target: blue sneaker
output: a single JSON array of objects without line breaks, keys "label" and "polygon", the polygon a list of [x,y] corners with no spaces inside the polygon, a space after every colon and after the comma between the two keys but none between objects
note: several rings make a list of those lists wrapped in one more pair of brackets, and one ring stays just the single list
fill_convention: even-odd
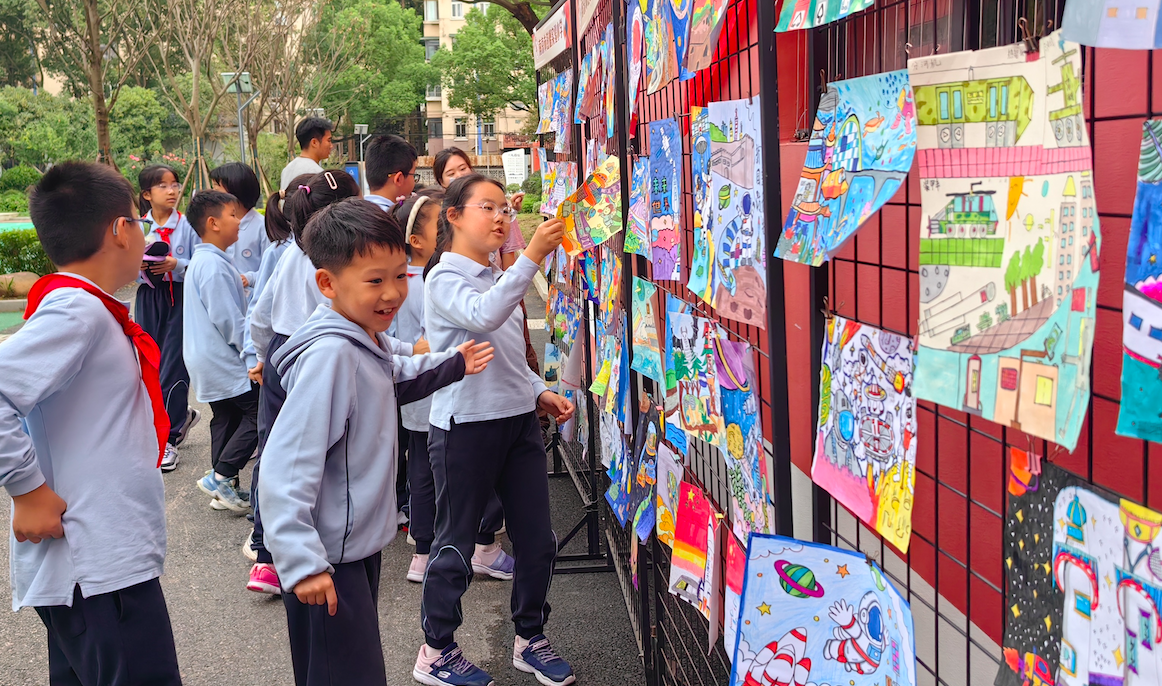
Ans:
[{"label": "blue sneaker", "polygon": [[512,580],[515,572],[515,560],[501,549],[499,542],[486,546],[478,546],[472,558],[472,565],[474,574],[485,575],[495,579],[504,580]]},{"label": "blue sneaker", "polygon": [[494,686],[494,681],[489,675],[464,657],[458,645],[454,642],[448,646],[435,659],[427,659],[425,647],[421,646],[413,671],[413,680],[428,686]]},{"label": "blue sneaker", "polygon": [[212,472],[202,477],[197,483],[200,490],[214,498],[214,502],[229,510],[242,513],[249,511],[249,503],[241,499],[233,487],[229,479],[217,480]]},{"label": "blue sneaker", "polygon": [[546,686],[564,686],[574,683],[575,677],[569,663],[556,654],[549,641],[542,633],[530,639],[523,651],[519,649],[519,635],[514,643],[513,664],[515,668],[523,672],[534,674],[538,682]]}]

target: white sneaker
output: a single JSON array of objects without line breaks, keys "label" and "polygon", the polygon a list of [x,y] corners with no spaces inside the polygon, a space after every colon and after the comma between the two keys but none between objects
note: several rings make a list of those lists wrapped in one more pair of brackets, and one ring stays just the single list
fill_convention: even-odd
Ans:
[{"label": "white sneaker", "polygon": [[161,463],[160,468],[162,472],[170,472],[176,469],[180,462],[180,456],[174,444],[167,444],[164,456]]},{"label": "white sneaker", "polygon": [[253,563],[257,563],[258,554],[257,551],[252,548],[253,536],[253,528],[249,534],[242,547],[242,552],[245,557]]},{"label": "white sneaker", "polygon": [[423,583],[429,558],[429,554],[421,554],[415,553],[412,557],[406,577],[408,581],[416,583]]},{"label": "white sneaker", "polygon": [[223,503],[216,498],[212,498],[210,502],[210,508],[216,510],[220,511],[229,510]]},{"label": "white sneaker", "polygon": [[174,445],[177,446],[182,444],[190,432],[199,422],[202,414],[197,410],[192,408],[188,408],[186,421],[179,433]]}]

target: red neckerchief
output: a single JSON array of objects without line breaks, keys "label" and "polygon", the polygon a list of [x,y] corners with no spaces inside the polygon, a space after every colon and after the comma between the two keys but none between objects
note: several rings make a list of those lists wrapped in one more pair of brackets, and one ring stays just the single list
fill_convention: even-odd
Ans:
[{"label": "red neckerchief", "polygon": [[[181,213],[175,209],[174,212],[178,218],[175,227],[160,226],[153,229],[158,235],[158,240],[167,243],[170,247],[170,254],[173,255],[173,245],[170,239],[178,224],[179,225],[182,217]],[[171,283],[170,289],[171,293],[171,305],[175,304],[174,303],[172,281],[173,283],[173,271],[164,273],[163,280]]]},{"label": "red neckerchief", "polygon": [[159,447],[158,468],[164,456],[170,429],[170,423],[163,401],[159,378],[160,352],[158,345],[138,324],[130,319],[128,309],[124,304],[88,282],[66,274],[54,273],[40,278],[33,286],[28,295],[24,320],[30,319],[47,293],[60,288],[79,288],[97,297],[121,326],[137,352],[143,382],[149,395],[154,415],[153,420]]}]

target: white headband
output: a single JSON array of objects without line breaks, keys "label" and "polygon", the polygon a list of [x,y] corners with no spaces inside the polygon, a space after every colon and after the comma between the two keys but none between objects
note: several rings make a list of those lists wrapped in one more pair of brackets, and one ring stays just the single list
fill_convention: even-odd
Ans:
[{"label": "white headband", "polygon": [[410,211],[405,233],[405,239],[411,235],[413,226],[421,207],[430,198],[425,195],[418,195],[416,201]]}]

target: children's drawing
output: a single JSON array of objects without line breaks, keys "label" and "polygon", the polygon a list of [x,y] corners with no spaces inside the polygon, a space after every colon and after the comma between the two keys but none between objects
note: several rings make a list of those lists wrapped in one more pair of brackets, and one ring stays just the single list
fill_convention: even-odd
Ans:
[{"label": "children's drawing", "polygon": [[685,62],[683,66],[683,74],[693,74],[710,66],[712,62],[728,4],[727,0],[693,0],[693,6],[688,45]]},{"label": "children's drawing", "polygon": [[1084,45],[1096,47],[1142,50],[1162,48],[1162,33],[1159,29],[1159,0],[1148,0],[1132,3],[1123,3],[1116,0],[1069,0],[1065,7],[1061,26],[1064,39]]},{"label": "children's drawing", "polygon": [[711,591],[714,575],[707,577],[707,568],[713,566],[715,562],[707,552],[713,548],[712,532],[716,523],[711,506],[704,493],[696,486],[688,482],[681,482],[669,581],[669,592],[697,608],[705,617],[709,618]]},{"label": "children's drawing", "polygon": [[657,287],[651,283],[634,275],[632,296],[633,334],[632,369],[660,383],[664,383],[665,377],[661,356],[654,296]]},{"label": "children's drawing", "polygon": [[688,73],[684,67],[686,60],[691,19],[691,12],[693,5],[693,0],[669,0],[674,44],[676,75],[683,80],[691,79],[694,73]]},{"label": "children's drawing", "polygon": [[671,333],[674,350],[673,362],[676,375],[682,427],[689,435],[720,447],[724,444],[725,430],[717,381],[717,364],[715,360],[715,342],[718,337],[717,326],[712,320],[694,317],[686,312],[673,315]]},{"label": "children's drawing", "polygon": [[628,228],[624,238],[624,249],[626,253],[636,254],[650,258],[649,204],[649,190],[650,178],[648,157],[636,157],[633,163],[630,202],[630,215],[627,222]]},{"label": "children's drawing", "polygon": [[632,453],[625,445],[625,437],[615,418],[610,414],[600,413],[600,430],[602,445],[609,460],[608,473],[611,483],[605,494],[606,499],[622,529],[628,524],[633,513],[630,500],[631,488],[635,476],[634,459]]},{"label": "children's drawing", "polygon": [[891,72],[831,83],[820,101],[801,177],[775,253],[779,258],[818,266],[827,259],[873,214],[892,198],[910,170],[916,151],[917,133],[913,93],[907,70]]},{"label": "children's drawing", "polygon": [[711,146],[709,111],[706,107],[692,106],[690,111],[691,139],[692,189],[694,203],[694,239],[687,287],[707,303],[713,303],[712,277],[713,243],[711,232],[713,213],[711,202],[711,175],[710,170]]},{"label": "children's drawing", "polygon": [[917,416],[913,391],[913,348],[911,339],[839,317],[829,318],[821,354],[820,403],[812,479],[904,553],[910,540],[914,493]]},{"label": "children's drawing", "polygon": [[550,342],[546,344],[543,365],[543,379],[548,389],[557,392],[559,385],[559,378],[561,362],[561,352],[556,345]]},{"label": "children's drawing", "polygon": [[680,486],[683,480],[684,467],[678,456],[663,443],[658,445],[658,456],[656,466],[656,529],[659,541],[673,548],[677,507],[679,500]]},{"label": "children's drawing", "polygon": [[911,60],[909,68],[916,99],[922,214],[919,242],[919,340],[915,384],[916,398],[942,404],[1053,441],[1073,451],[1088,406],[1090,361],[1095,318],[1100,234],[1095,202],[1091,152],[1082,109],[1081,49],[1056,32],[1040,40],[1040,54],[1028,54],[1025,44]]},{"label": "children's drawing", "polygon": [[725,582],[724,629],[725,650],[729,660],[733,658],[737,643],[739,618],[741,613],[741,596],[745,578],[746,552],[734,535],[724,533],[724,543],[726,560],[724,573]]},{"label": "children's drawing", "polygon": [[676,316],[687,313],[689,306],[685,301],[666,293],[666,319],[665,326],[666,338],[665,343],[666,347],[665,370],[666,375],[664,409],[665,438],[683,455],[688,452],[688,443],[681,417],[682,413],[679,396],[678,375],[675,363],[677,348],[674,337],[674,325]]},{"label": "children's drawing", "polygon": [[626,36],[627,61],[629,66],[628,73],[628,84],[627,96],[630,118],[629,131],[636,131],[637,125],[637,100],[640,89],[643,67],[643,59],[645,55],[646,27],[643,3],[638,0],[629,0],[627,9]]},{"label": "children's drawing", "polygon": [[575,191],[577,180],[577,166],[575,162],[555,162],[545,161],[542,179],[542,185],[543,201],[539,211],[543,214],[556,216],[559,207],[564,200]]},{"label": "children's drawing", "polygon": [[615,68],[614,52],[617,48],[611,23],[606,26],[603,39],[604,59],[604,93],[602,113],[604,121],[604,139],[608,141],[614,137],[615,108],[614,104],[617,79],[617,74]]},{"label": "children's drawing", "polygon": [[1128,245],[1123,303],[1123,345],[1122,392],[1117,433],[1162,443],[1162,417],[1159,400],[1162,396],[1162,119],[1144,122],[1138,173],[1137,191]]},{"label": "children's drawing", "polygon": [[844,17],[872,6],[875,0],[842,0],[838,2],[831,0],[795,0],[785,4],[776,28],[777,32],[811,28],[833,22]]},{"label": "children's drawing", "polygon": [[720,316],[764,329],[766,324],[767,276],[763,185],[762,178],[762,140],[759,96],[750,99],[710,103],[708,110],[710,129],[710,172],[711,188],[708,202],[711,208],[712,274],[713,305]]},{"label": "children's drawing", "polygon": [[861,553],[779,536],[755,534],[749,538],[737,642],[732,667],[730,686],[795,685],[913,686],[917,683],[913,621],[910,607],[883,571]]},{"label": "children's drawing", "polygon": [[623,225],[620,194],[621,185],[619,157],[609,156],[585,181],[558,206],[556,216],[565,219],[567,235],[564,245],[568,254],[573,255],[600,245],[622,229]]},{"label": "children's drawing", "polygon": [[604,99],[605,76],[604,71],[604,41],[592,47],[584,57],[578,75],[578,86],[574,116],[574,123],[583,124],[587,120],[601,115]]},{"label": "children's drawing", "polygon": [[657,470],[660,421],[657,409],[651,406],[649,411],[640,415],[634,438],[634,453],[636,457],[635,472],[631,484],[630,507],[634,514],[634,531],[640,541],[645,543],[655,526],[655,485],[657,481]]},{"label": "children's drawing", "polygon": [[773,530],[774,516],[772,492],[767,481],[766,454],[764,450],[758,396],[756,392],[755,353],[747,343],[727,340],[725,334],[715,338],[715,357],[725,433],[723,454],[726,462],[730,489],[730,510],[734,534],[744,540],[750,532],[769,533]]},{"label": "children's drawing", "polygon": [[669,0],[645,0],[644,10],[645,32],[645,51],[644,55],[645,69],[646,93],[653,94],[677,77],[679,72],[676,57],[673,18]]},{"label": "children's drawing", "polygon": [[680,278],[680,236],[681,162],[682,148],[679,124],[673,119],[650,122],[650,226],[653,261],[653,280],[676,280]]},{"label": "children's drawing", "polygon": [[551,130],[556,133],[554,151],[560,153],[568,152],[572,126],[570,115],[572,110],[572,88],[573,72],[572,67],[551,80],[553,90],[552,93],[553,97],[551,117]]},{"label": "children's drawing", "polygon": [[552,132],[552,117],[554,100],[553,89],[553,81],[551,80],[543,83],[538,86],[538,112],[539,120],[535,134],[544,134]]}]

